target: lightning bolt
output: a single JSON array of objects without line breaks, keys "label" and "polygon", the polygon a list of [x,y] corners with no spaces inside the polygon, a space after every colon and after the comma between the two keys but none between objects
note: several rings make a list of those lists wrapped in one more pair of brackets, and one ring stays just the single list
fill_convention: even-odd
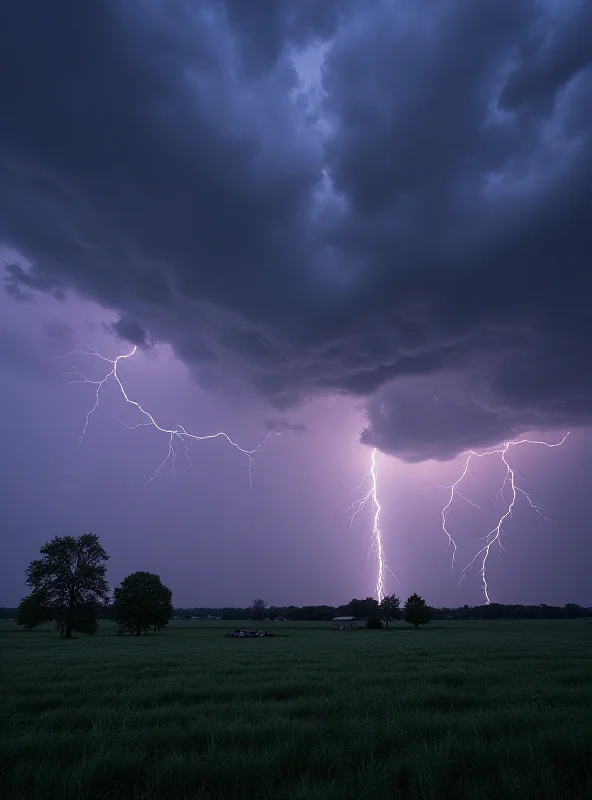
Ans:
[{"label": "lightning bolt", "polygon": [[354,510],[350,517],[348,530],[351,531],[357,516],[362,512],[372,511],[373,523],[371,541],[371,551],[376,551],[377,563],[377,574],[375,590],[377,599],[381,602],[385,593],[385,579],[387,571],[396,577],[386,562],[380,525],[381,505],[378,499],[377,482],[377,451],[375,447],[371,454],[371,463],[370,468],[363,478],[361,482],[353,491],[359,491],[369,483],[369,489],[365,495],[350,505],[345,511]]},{"label": "lightning bolt", "polygon": [[[249,491],[252,487],[252,478],[253,456],[272,435],[279,435],[279,432],[270,432],[254,449],[244,449],[226,433],[222,431],[213,434],[201,435],[189,432],[181,425],[171,428],[162,427],[150,413],[138,402],[130,397],[119,375],[119,364],[131,358],[138,352],[136,346],[129,352],[110,359],[101,354],[96,347],[93,345],[86,349],[81,348],[61,357],[86,356],[94,357],[109,366],[106,375],[99,380],[92,380],[72,364],[69,374],[74,377],[65,385],[66,390],[71,384],[82,383],[91,385],[95,388],[94,403],[84,418],[83,428],[78,441],[79,447],[89,427],[92,416],[96,411],[100,411],[115,420],[128,430],[135,430],[144,427],[151,427],[168,438],[168,445],[165,457],[146,483],[150,482],[160,475],[169,462],[174,473],[177,457],[176,445],[181,445],[188,462],[192,467],[187,446],[191,443],[221,438],[246,457],[248,462],[247,472],[249,481]],[[133,425],[129,425],[103,408],[101,404],[102,391],[106,388],[115,389],[127,403],[140,412],[144,420]]]},{"label": "lightning bolt", "polygon": [[535,504],[528,493],[517,484],[515,471],[507,459],[510,449],[525,444],[538,445],[550,448],[560,447],[567,440],[568,433],[558,442],[554,443],[525,439],[506,441],[498,448],[483,452],[469,451],[459,478],[449,487],[450,493],[448,500],[441,512],[442,529],[447,538],[448,546],[452,548],[452,569],[455,565],[457,546],[447,527],[449,510],[457,496],[476,507],[481,508],[462,494],[458,488],[468,473],[472,460],[493,456],[499,456],[506,469],[502,484],[497,494],[498,499],[505,500],[509,491],[509,497],[503,513],[499,518],[497,523],[481,541],[486,542],[462,571],[459,584],[463,581],[467,572],[476,562],[480,564],[478,573],[481,579],[483,593],[487,604],[491,603],[487,578],[487,563],[492,546],[496,543],[504,550],[501,539],[504,525],[511,515],[519,496],[525,498],[531,508],[547,521],[550,521],[543,508]]}]

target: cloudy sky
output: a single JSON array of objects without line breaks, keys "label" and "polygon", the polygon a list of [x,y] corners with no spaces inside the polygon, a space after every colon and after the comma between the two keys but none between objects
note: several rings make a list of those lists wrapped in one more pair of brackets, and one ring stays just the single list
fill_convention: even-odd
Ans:
[{"label": "cloudy sky", "polygon": [[[2,478],[0,604],[16,603],[24,591],[23,568],[52,534],[98,533],[111,555],[109,578],[114,585],[132,569],[158,570],[180,604],[248,604],[257,595],[272,603],[337,603],[374,593],[377,558],[369,552],[372,520],[359,514],[349,532],[347,508],[376,448],[384,546],[391,568],[385,587],[403,596],[417,590],[435,605],[477,603],[483,599],[477,569],[458,579],[505,507],[497,498],[505,468],[493,456],[478,461],[462,490],[480,509],[457,497],[448,520],[460,548],[454,573],[439,513],[471,447],[480,451],[525,434],[554,443],[571,432],[561,449],[525,445],[510,452],[518,479],[555,522],[545,522],[521,496],[487,565],[491,598],[504,602],[592,603],[589,587],[592,435],[591,297],[592,212],[592,5],[585,0],[371,0],[139,0],[81,3],[77,0],[23,0],[0,6],[0,261],[5,289],[0,300],[0,333]],[[103,405],[76,446],[97,386],[69,382],[73,369],[100,381],[112,366],[93,355],[62,356],[94,343],[107,358],[139,350],[117,366],[128,395],[148,409],[160,425],[205,435],[223,430],[245,450],[272,434],[255,457],[249,491],[248,458],[222,438],[190,444],[187,460],[179,438],[175,473],[170,462],[147,483],[168,453],[168,435],[143,425],[139,410],[127,407],[112,380],[101,389]]]}]

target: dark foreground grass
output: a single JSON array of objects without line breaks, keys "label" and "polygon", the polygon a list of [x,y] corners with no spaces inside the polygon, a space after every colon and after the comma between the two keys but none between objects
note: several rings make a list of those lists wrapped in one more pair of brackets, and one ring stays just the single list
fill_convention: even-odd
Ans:
[{"label": "dark foreground grass", "polygon": [[224,628],[196,622],[197,627],[174,627],[156,636],[137,639],[113,636],[108,630],[95,637],[64,641],[51,632],[26,633],[0,629],[0,667],[3,687],[0,744],[0,796],[6,800],[26,798],[241,798],[341,800],[364,798],[592,798],[592,621],[555,622],[439,623],[419,631],[405,629],[345,632],[288,624],[273,630],[284,635],[266,639],[224,639]]}]

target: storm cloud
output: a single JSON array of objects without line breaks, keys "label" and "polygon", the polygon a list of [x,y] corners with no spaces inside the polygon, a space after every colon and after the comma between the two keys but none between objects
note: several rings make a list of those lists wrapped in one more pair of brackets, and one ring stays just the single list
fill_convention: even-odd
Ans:
[{"label": "storm cloud", "polygon": [[220,374],[219,383],[245,384],[281,410],[317,394],[344,392],[366,399],[369,420],[361,440],[406,459],[449,458],[466,447],[490,444],[522,431],[592,423],[592,374],[588,367],[592,330],[590,261],[592,246],[592,5],[584,0],[482,0],[478,2],[302,2],[100,2],[23,0],[0,7],[0,243],[23,257],[6,270],[6,287],[13,295],[78,293],[121,315],[115,333],[136,343],[166,342],[196,373]]}]

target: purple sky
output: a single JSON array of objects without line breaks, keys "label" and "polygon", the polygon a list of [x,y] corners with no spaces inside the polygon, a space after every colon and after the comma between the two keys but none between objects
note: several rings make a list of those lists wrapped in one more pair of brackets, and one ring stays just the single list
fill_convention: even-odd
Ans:
[{"label": "purple sky", "polygon": [[[520,500],[487,566],[492,601],[590,604],[589,465],[592,448],[590,273],[592,132],[592,6],[583,0],[483,0],[478,6],[438,0],[429,16],[409,4],[337,2],[212,0],[205,15],[189,4],[87,4],[58,0],[51,4],[10,4],[0,16],[0,261],[6,290],[0,298],[0,368],[3,388],[0,430],[4,468],[0,520],[4,556],[0,563],[0,604],[14,605],[25,592],[24,568],[53,534],[98,533],[111,557],[108,574],[112,586],[136,568],[156,571],[173,590],[176,605],[248,605],[256,595],[273,604],[338,603],[375,593],[376,557],[370,552],[371,517],[359,518],[349,533],[347,508],[377,446],[384,548],[398,582],[388,574],[385,588],[404,597],[416,590],[437,606],[482,602],[479,575],[452,573],[439,515],[468,448],[484,449],[529,431],[551,442],[572,431],[561,449],[525,447],[510,454],[520,482],[556,522],[547,524]],[[94,395],[89,385],[63,386],[71,363],[91,377],[104,375],[97,360],[56,358],[90,341],[112,358],[139,344],[142,349],[119,369],[127,387],[162,423],[206,435],[223,429],[244,448],[256,446],[272,424],[285,428],[256,455],[250,493],[245,458],[221,439],[191,445],[190,458],[145,484],[166,454],[167,438],[150,429],[126,430],[106,415],[96,414],[80,447],[75,446]],[[483,511],[458,499],[448,522],[459,544],[458,568],[468,563],[495,522],[495,498],[503,473],[494,459],[477,463],[463,490]],[[132,425],[140,421],[106,388],[106,408]]]},{"label": "purple sky", "polygon": [[[6,468],[1,516],[6,548],[0,568],[4,604],[15,604],[25,591],[23,571],[41,544],[55,533],[98,532],[110,555],[109,576],[113,586],[133,569],[156,570],[173,590],[178,605],[246,605],[257,595],[277,604],[336,603],[375,592],[376,558],[369,550],[372,517],[359,518],[349,534],[346,508],[360,493],[352,492],[369,466],[370,450],[356,441],[364,418],[352,400],[335,398],[316,401],[289,415],[290,422],[306,424],[306,432],[273,437],[255,458],[252,490],[249,494],[245,458],[220,440],[190,446],[192,468],[180,457],[174,476],[168,467],[151,483],[144,485],[166,454],[167,438],[149,429],[127,431],[105,415],[95,414],[80,448],[76,445],[86,411],[93,405],[93,388],[77,384],[64,391],[69,365],[75,362],[90,377],[103,377],[104,368],[89,357],[58,360],[79,341],[93,341],[111,357],[129,347],[101,330],[100,322],[110,316],[89,303],[46,300],[22,305],[2,297],[2,340],[11,346],[2,356],[5,387],[1,431]],[[511,454],[523,484],[557,522],[548,525],[520,503],[504,537],[505,553],[493,548],[488,575],[493,600],[512,602],[589,602],[588,566],[591,547],[586,521],[591,508],[587,478],[592,436],[579,430],[559,449],[546,451],[532,446]],[[439,514],[448,494],[442,487],[459,477],[463,460],[409,464],[381,453],[378,462],[383,537],[388,560],[399,581],[387,574],[387,590],[406,596],[417,589],[438,606],[481,602],[480,581],[472,572],[458,588],[459,572],[452,574]],[[182,364],[163,348],[157,354],[139,355],[119,369],[127,387],[165,426],[180,422],[189,430],[206,433],[224,429],[247,448],[265,436],[264,421],[270,417],[269,409],[253,400],[244,407],[213,392],[201,391]],[[486,534],[494,520],[495,496],[503,470],[493,463],[478,462],[463,491],[492,513],[483,514],[458,500],[449,527],[457,536],[459,566],[464,566],[479,548],[472,540]],[[127,410],[113,391],[109,409],[132,424],[139,418]]]}]

